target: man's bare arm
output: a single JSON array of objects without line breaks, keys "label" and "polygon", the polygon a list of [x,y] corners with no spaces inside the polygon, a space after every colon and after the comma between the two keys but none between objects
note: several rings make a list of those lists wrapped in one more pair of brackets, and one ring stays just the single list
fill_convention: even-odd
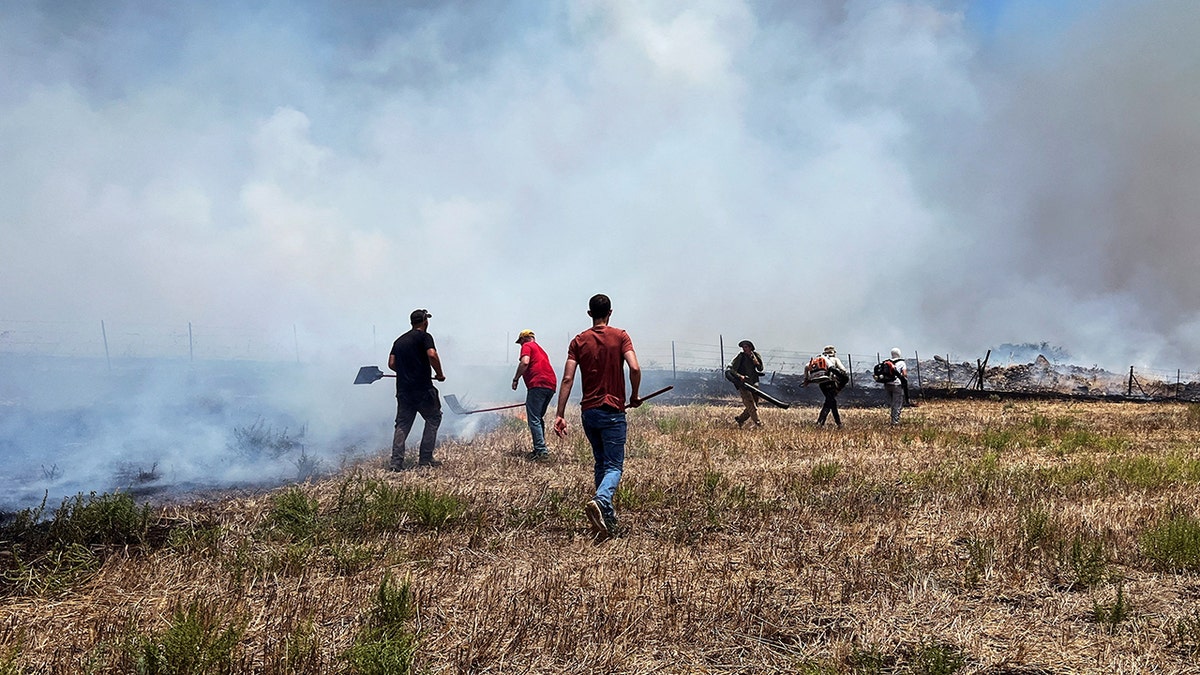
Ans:
[{"label": "man's bare arm", "polygon": [[639,391],[641,379],[641,373],[636,354],[634,350],[629,350],[622,355],[629,369],[629,376],[631,387],[631,392],[629,402],[629,407],[638,407],[641,403],[639,396]]},{"label": "man's bare arm", "polygon": [[557,435],[561,436],[565,435],[567,428],[565,417],[567,402],[571,392],[575,375],[577,364],[574,359],[568,358],[564,367],[558,398],[556,410],[556,417],[554,423],[554,430]]},{"label": "man's bare arm", "polygon": [[446,379],[443,373],[441,361],[435,348],[431,348],[427,350],[430,363],[434,370],[435,374],[435,379],[438,381],[443,381]]},{"label": "man's bare arm", "polygon": [[515,375],[512,381],[512,389],[517,390],[518,381],[528,368],[532,358],[528,355],[525,355],[520,358]]}]

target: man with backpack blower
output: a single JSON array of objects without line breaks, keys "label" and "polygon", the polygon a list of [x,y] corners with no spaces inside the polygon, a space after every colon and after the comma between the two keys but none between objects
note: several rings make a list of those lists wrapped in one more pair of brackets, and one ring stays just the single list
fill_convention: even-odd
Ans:
[{"label": "man with backpack blower", "polygon": [[812,358],[805,369],[805,385],[816,382],[824,396],[824,403],[817,419],[817,426],[824,426],[828,415],[832,412],[833,419],[838,429],[843,428],[838,409],[836,397],[849,381],[849,376],[848,372],[836,354],[835,346],[829,345],[823,348],[822,354]]},{"label": "man with backpack blower", "polygon": [[758,416],[755,393],[742,384],[755,386],[763,374],[763,360],[750,340],[743,340],[738,344],[742,351],[738,353],[726,368],[725,377],[733,383],[739,392],[745,409],[734,418],[740,428],[749,419],[753,420],[755,426],[761,427],[762,424]]},{"label": "man with backpack blower", "polygon": [[900,348],[891,348],[890,357],[875,366],[873,375],[876,381],[883,383],[890,404],[890,424],[895,425],[899,424],[901,410],[908,397],[907,366],[904,360]]}]

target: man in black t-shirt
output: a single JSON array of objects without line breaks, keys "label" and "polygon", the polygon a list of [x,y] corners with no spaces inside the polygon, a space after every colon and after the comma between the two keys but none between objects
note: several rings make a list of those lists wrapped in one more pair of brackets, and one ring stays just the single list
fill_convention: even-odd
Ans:
[{"label": "man in black t-shirt", "polygon": [[404,469],[405,443],[418,413],[425,424],[419,449],[418,465],[435,467],[441,464],[432,457],[442,416],[439,395],[430,378],[431,367],[438,382],[446,380],[433,338],[428,332],[428,319],[433,316],[425,309],[416,309],[410,315],[411,330],[397,338],[389,355],[388,367],[396,373],[397,397],[397,412],[390,464],[390,470],[397,471]]}]

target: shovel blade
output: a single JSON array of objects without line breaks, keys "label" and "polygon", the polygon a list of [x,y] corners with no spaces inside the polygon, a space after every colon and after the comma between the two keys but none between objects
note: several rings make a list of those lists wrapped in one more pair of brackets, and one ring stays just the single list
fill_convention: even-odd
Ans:
[{"label": "shovel blade", "polygon": [[362,366],[358,372],[353,384],[370,384],[384,377],[384,373],[376,366]]},{"label": "shovel blade", "polygon": [[471,414],[463,408],[455,395],[451,394],[445,394],[443,397],[448,407],[454,414],[462,415]]},{"label": "shovel blade", "polygon": [[525,406],[525,403],[520,403],[470,410],[465,409],[455,395],[448,394],[443,397],[446,401],[447,405],[454,414],[465,415],[511,409]]}]

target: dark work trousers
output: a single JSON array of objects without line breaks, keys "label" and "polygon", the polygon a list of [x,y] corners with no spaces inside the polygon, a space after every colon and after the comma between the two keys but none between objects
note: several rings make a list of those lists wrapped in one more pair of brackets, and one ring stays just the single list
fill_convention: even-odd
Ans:
[{"label": "dark work trousers", "polygon": [[403,467],[405,452],[405,443],[415,421],[416,415],[420,414],[424,422],[424,428],[419,448],[419,462],[426,463],[433,460],[433,453],[442,416],[440,400],[436,388],[430,386],[426,392],[407,393],[397,397],[397,412],[391,459],[391,467],[398,470]]},{"label": "dark work trousers", "polygon": [[838,389],[835,383],[827,382],[819,385],[825,399],[817,421],[818,425],[824,425],[828,415],[831,411],[835,423],[838,427],[842,426],[837,404],[837,399]]}]

